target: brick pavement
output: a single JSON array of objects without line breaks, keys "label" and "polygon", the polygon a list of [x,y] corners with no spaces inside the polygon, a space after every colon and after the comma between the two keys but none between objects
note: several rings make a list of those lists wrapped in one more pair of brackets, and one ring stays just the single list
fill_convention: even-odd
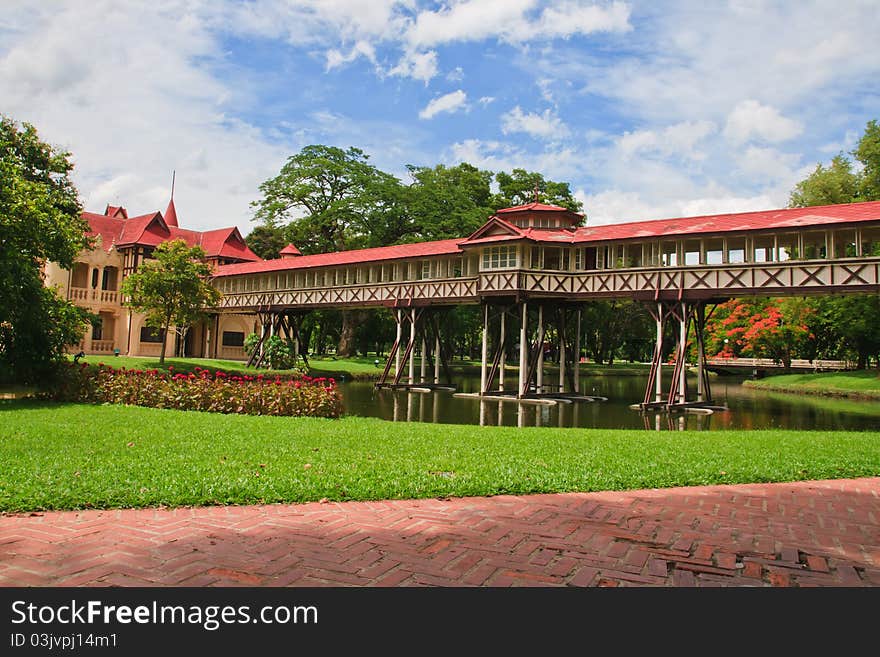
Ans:
[{"label": "brick pavement", "polygon": [[161,509],[60,512],[0,516],[0,585],[7,586],[618,586],[880,586],[880,477],[849,480],[478,498]]}]

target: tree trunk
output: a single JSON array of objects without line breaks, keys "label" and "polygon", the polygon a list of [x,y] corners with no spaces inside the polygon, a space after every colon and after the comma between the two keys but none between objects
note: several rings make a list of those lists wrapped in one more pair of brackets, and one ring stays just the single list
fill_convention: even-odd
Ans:
[{"label": "tree trunk", "polygon": [[160,356],[159,363],[160,367],[164,367],[165,357],[165,353],[168,335],[169,330],[170,326],[170,322],[171,321],[167,322],[162,330],[162,340],[160,352]]},{"label": "tree trunk", "polygon": [[358,325],[364,321],[365,315],[364,311],[347,310],[341,311],[342,321],[342,326],[336,354],[338,358],[347,358],[355,355],[356,348],[355,337],[355,330]]}]

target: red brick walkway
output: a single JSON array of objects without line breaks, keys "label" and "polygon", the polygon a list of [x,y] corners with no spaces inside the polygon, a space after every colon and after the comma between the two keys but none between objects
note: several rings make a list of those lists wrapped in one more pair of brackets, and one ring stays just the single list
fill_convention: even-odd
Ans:
[{"label": "red brick walkway", "polygon": [[880,586],[880,477],[867,479],[574,494],[435,500],[71,512],[0,517],[0,585],[75,586],[380,585],[500,586],[523,585],[615,586],[620,585],[703,586]]}]

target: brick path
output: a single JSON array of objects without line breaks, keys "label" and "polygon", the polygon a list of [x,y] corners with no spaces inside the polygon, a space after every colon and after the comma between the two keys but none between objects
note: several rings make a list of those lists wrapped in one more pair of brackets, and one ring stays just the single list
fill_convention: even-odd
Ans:
[{"label": "brick path", "polygon": [[867,479],[572,494],[406,501],[69,512],[0,517],[0,585],[73,586],[226,586],[401,585],[482,586],[554,585],[587,586],[649,585],[678,586],[880,586],[880,477]]}]

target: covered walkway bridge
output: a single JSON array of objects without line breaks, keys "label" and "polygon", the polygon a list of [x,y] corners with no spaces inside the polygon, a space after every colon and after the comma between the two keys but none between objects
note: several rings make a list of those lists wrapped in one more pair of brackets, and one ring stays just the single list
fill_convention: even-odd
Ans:
[{"label": "covered walkway bridge", "polygon": [[[433,384],[439,384],[444,352],[436,313],[459,304],[482,304],[483,322],[481,396],[507,396],[520,400],[543,396],[579,396],[579,360],[583,302],[598,299],[630,299],[644,302],[656,322],[656,343],[650,377],[641,408],[675,408],[712,404],[702,339],[707,306],[743,296],[785,296],[877,292],[880,288],[880,201],[839,205],[645,221],[601,226],[583,226],[583,216],[556,206],[535,203],[499,210],[479,230],[465,238],[302,256],[290,253],[279,259],[218,267],[213,283],[224,293],[217,312],[258,313],[263,320],[263,338],[279,330],[298,341],[298,319],[311,309],[388,307],[394,311],[398,333],[379,385],[413,386],[427,383],[426,354],[434,359]],[[696,390],[691,400],[686,384],[685,342],[693,323],[699,352]],[[660,364],[664,332],[672,329],[678,347],[670,381],[662,380]],[[559,356],[558,380],[548,381],[543,374],[544,343],[552,334]],[[519,366],[516,382],[504,381],[504,365],[510,357]],[[419,350],[423,357],[418,378],[413,355]]]}]

